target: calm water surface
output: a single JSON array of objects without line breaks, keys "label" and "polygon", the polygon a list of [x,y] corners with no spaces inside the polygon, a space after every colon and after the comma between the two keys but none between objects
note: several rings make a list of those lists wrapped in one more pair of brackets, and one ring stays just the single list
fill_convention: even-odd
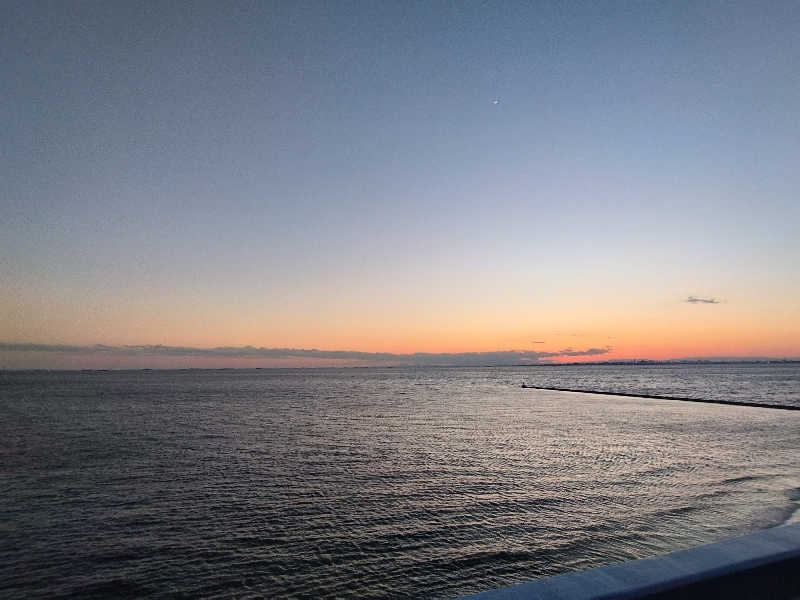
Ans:
[{"label": "calm water surface", "polygon": [[800,502],[800,412],[519,389],[522,380],[569,387],[576,376],[588,385],[622,385],[626,391],[682,386],[696,394],[717,394],[728,385],[743,400],[800,403],[800,370],[797,365],[687,368],[667,374],[620,366],[596,373],[585,367],[474,369],[385,369],[30,373],[0,372],[0,596],[7,598],[56,597],[421,597],[448,598],[563,572],[661,553],[788,522]]}]

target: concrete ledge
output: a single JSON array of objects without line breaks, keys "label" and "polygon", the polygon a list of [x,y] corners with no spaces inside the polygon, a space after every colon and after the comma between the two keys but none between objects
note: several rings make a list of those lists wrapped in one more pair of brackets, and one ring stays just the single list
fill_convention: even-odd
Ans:
[{"label": "concrete ledge", "polygon": [[477,600],[520,600],[549,599],[555,600],[630,599],[666,600],[696,598],[800,598],[800,524],[773,528],[744,536],[657,557],[567,574],[485,592],[466,597]]}]

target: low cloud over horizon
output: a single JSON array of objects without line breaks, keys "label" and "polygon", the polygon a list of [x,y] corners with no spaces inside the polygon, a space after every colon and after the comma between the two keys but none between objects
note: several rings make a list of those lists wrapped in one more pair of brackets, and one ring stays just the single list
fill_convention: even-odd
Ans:
[{"label": "low cloud over horizon", "polygon": [[18,343],[0,343],[0,352],[17,353],[41,353],[88,357],[180,358],[227,359],[301,360],[315,362],[338,361],[362,365],[457,366],[491,366],[529,364],[556,357],[596,356],[611,353],[612,347],[579,349],[567,348],[552,352],[542,352],[523,350],[447,353],[398,353],[286,348],[271,348],[250,346],[201,348],[195,347],[155,345],[133,345],[113,346],[100,344],[92,345],[77,345]]}]

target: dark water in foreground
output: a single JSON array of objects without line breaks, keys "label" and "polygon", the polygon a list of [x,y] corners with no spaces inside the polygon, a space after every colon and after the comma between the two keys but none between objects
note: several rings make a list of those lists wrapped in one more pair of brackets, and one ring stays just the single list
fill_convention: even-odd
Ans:
[{"label": "dark water in foreground", "polygon": [[[530,390],[517,387],[539,369],[427,369],[37,373],[0,373],[0,596],[5,598],[142,596],[163,597],[452,597],[548,575],[661,553],[787,522],[800,503],[800,412]],[[800,402],[799,366],[743,366],[733,375],[762,389],[774,380],[785,401]],[[726,374],[694,371],[684,377],[706,383],[706,393],[718,393]],[[613,376],[638,381],[635,367],[616,367]]]}]

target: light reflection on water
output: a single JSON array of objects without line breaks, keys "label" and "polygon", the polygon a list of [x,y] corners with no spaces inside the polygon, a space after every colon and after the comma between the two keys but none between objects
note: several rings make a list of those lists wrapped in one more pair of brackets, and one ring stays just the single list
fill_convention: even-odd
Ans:
[{"label": "light reflection on water", "polygon": [[790,518],[800,499],[800,412],[587,395],[520,389],[519,382],[538,369],[517,369],[376,369],[300,371],[198,371],[0,375],[3,541],[0,547],[0,590],[5,597],[143,595],[317,597],[451,597],[567,571],[657,554],[781,523]]}]

